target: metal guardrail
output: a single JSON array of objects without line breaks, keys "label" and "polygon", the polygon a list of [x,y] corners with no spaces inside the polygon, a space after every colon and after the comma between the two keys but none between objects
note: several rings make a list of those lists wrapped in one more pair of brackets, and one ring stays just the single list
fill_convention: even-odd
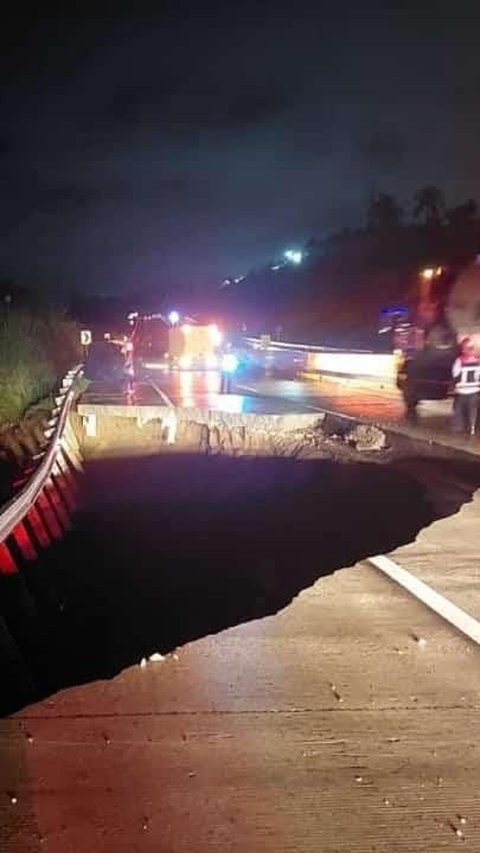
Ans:
[{"label": "metal guardrail", "polygon": [[398,355],[391,353],[376,353],[370,350],[329,348],[320,346],[268,340],[264,338],[245,337],[244,341],[250,347],[265,354],[282,353],[301,354],[305,361],[303,372],[312,376],[336,378],[338,379],[373,382],[381,387],[389,386],[396,387],[396,380],[398,368]]},{"label": "metal guardrail", "polygon": [[[50,439],[48,447],[35,457],[39,462],[34,472],[23,487],[0,509],[0,573],[10,573],[16,570],[15,561],[11,554],[6,541],[23,523],[32,511],[51,481],[54,474],[60,472],[67,473],[67,462],[64,453],[74,467],[78,467],[78,460],[74,452],[69,452],[64,446],[64,436],[65,428],[75,395],[74,382],[83,372],[83,365],[78,365],[67,373],[62,382],[61,388],[55,397],[56,406],[44,435]],[[55,500],[50,499],[48,506],[41,511],[45,516],[50,515],[50,524],[45,517],[45,528],[52,527],[51,511],[55,512]],[[30,541],[25,549],[19,544],[20,549],[30,553],[35,550]],[[42,525],[41,513],[36,520]],[[49,539],[47,529],[43,538]],[[20,539],[25,545],[25,535]]]},{"label": "metal guardrail", "polygon": [[267,342],[260,337],[245,337],[244,340],[251,346],[266,349],[264,350],[273,349],[306,352],[320,352],[333,353],[337,352],[355,354],[360,353],[373,354],[373,350],[363,349],[353,349],[347,350],[340,348],[290,342],[271,340]]}]

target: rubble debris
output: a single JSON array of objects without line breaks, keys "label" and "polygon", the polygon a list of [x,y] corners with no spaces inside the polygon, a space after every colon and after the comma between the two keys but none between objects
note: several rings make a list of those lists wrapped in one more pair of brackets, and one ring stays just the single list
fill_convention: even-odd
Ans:
[{"label": "rubble debris", "polygon": [[377,451],[384,450],[387,446],[387,440],[386,433],[376,426],[369,424],[357,424],[345,434],[345,441],[349,444],[353,445],[357,451]]}]

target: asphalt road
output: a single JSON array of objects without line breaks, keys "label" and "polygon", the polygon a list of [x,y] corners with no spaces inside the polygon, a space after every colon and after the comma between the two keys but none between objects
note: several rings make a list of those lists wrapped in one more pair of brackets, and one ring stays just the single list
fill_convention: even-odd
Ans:
[{"label": "asphalt road", "polygon": [[284,367],[279,374],[265,375],[264,371],[240,371],[233,377],[231,394],[220,394],[220,376],[218,372],[164,372],[152,373],[148,382],[137,385],[134,401],[140,404],[152,404],[155,400],[183,407],[199,407],[217,411],[266,413],[331,411],[366,419],[385,426],[392,426],[405,434],[440,442],[478,453],[480,449],[480,435],[474,438],[452,436],[452,400],[422,402],[418,407],[416,421],[408,420],[400,393],[393,387],[382,388],[356,382],[327,380],[308,380],[297,378]]},{"label": "asphalt road", "polygon": [[244,393],[266,398],[282,399],[287,404],[293,404],[308,410],[331,411],[366,419],[382,425],[392,425],[407,433],[435,440],[439,439],[466,448],[480,448],[480,443],[478,437],[472,440],[454,437],[452,433],[452,400],[426,401],[419,404],[415,421],[408,419],[400,392],[391,387],[378,388],[374,385],[362,384],[356,381],[323,379],[319,380],[308,380],[288,378],[263,377],[251,378],[247,376],[244,381],[239,380],[237,389]]},{"label": "asphalt road", "polygon": [[231,851],[258,853],[427,853],[480,849],[479,766],[478,724],[480,685],[480,652],[414,600],[363,564],[316,582],[276,615],[248,622],[185,645],[161,660],[131,667],[113,680],[71,689],[0,723],[1,787],[1,853],[92,853],[209,853]]},{"label": "asphalt road", "polygon": [[[128,396],[121,392],[118,386],[102,382],[93,382],[82,396],[82,402],[88,405],[113,406],[158,406],[170,405],[185,408],[197,408],[213,411],[220,411],[232,413],[277,414],[301,412],[308,413],[313,410],[310,406],[291,400],[286,399],[280,395],[267,395],[251,393],[234,380],[230,393],[221,393],[221,380],[220,373],[216,371],[173,371],[153,373],[147,378],[135,382],[134,393]],[[252,377],[247,373],[245,380]]]}]

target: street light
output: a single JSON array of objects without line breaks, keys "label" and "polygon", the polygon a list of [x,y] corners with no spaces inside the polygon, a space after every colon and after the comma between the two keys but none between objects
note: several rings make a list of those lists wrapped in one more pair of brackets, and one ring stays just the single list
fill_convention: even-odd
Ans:
[{"label": "street light", "polygon": [[435,272],[433,268],[426,268],[421,271],[421,275],[423,279],[428,281],[432,279],[434,275]]},{"label": "street light", "polygon": [[174,326],[178,324],[180,319],[179,311],[173,310],[171,311],[170,311],[168,315],[168,319],[171,325]]},{"label": "street light", "polygon": [[429,267],[422,270],[420,274],[423,279],[427,281],[431,281],[434,277],[438,277],[443,274],[444,269],[442,266],[438,266],[434,268]]}]

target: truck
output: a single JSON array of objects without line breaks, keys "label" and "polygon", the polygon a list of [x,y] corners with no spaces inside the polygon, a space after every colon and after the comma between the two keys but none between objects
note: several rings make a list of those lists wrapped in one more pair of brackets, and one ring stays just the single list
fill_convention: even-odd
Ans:
[{"label": "truck", "polygon": [[186,322],[170,328],[169,339],[169,358],[171,366],[183,369],[217,369],[220,364],[220,349],[222,341],[222,336],[218,326],[214,323],[204,325],[191,322]]},{"label": "truck", "polygon": [[420,401],[444,399],[453,394],[452,365],[459,352],[459,344],[463,338],[470,337],[480,352],[480,255],[475,261],[459,270],[443,267],[428,267],[420,273],[417,293],[410,310],[409,323],[402,317],[401,338],[395,339],[395,329],[393,329],[393,345],[400,354],[396,385],[402,393],[407,410],[412,415]]},{"label": "truck", "polygon": [[173,323],[162,314],[151,314],[138,317],[131,337],[133,346],[135,371],[137,376],[159,369],[178,369],[182,370],[199,369],[215,369],[220,365],[222,338],[222,334],[216,323],[199,323],[188,317]]}]

